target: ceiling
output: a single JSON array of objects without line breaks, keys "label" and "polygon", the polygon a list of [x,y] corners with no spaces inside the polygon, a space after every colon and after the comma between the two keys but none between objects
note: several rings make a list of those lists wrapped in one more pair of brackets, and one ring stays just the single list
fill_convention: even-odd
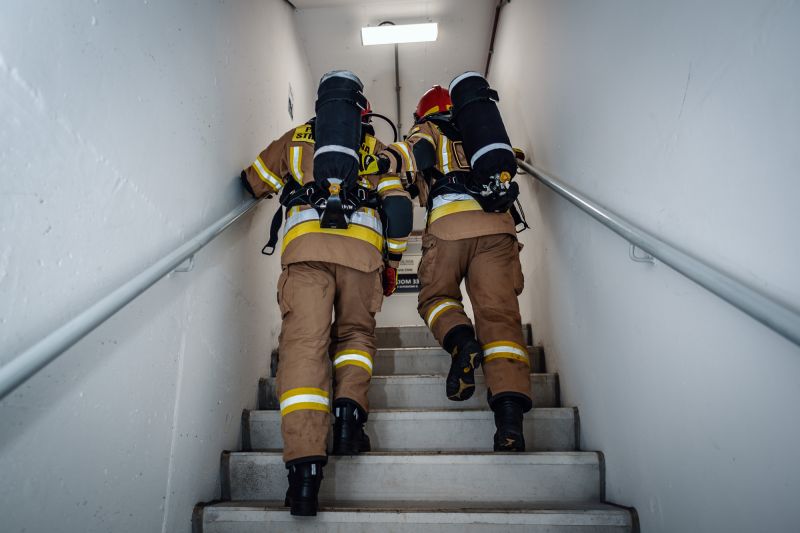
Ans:
[{"label": "ceiling", "polygon": [[[365,93],[375,112],[384,114],[396,121],[394,45],[385,45],[364,47],[361,43],[359,28],[388,20],[398,23],[439,22],[439,36],[437,41],[428,43],[411,43],[399,45],[399,63],[401,94],[402,128],[406,134],[413,120],[412,113],[421,94],[434,84],[447,86],[452,78],[467,70],[483,71],[488,51],[496,0],[406,0],[384,1],[344,0],[292,0],[297,7],[298,28],[309,60],[312,77],[317,80],[326,72],[333,69],[348,69],[354,71],[364,83]],[[387,138],[387,130],[376,124],[381,138]]]}]

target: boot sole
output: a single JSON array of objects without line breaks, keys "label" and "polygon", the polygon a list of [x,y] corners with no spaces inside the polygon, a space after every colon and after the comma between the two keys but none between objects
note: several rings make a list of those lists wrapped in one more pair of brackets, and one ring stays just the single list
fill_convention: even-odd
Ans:
[{"label": "boot sole", "polygon": [[317,516],[317,504],[314,502],[310,502],[304,501],[302,502],[291,502],[290,509],[290,514],[294,516]]},{"label": "boot sole", "polygon": [[474,375],[475,369],[481,365],[483,358],[483,352],[478,353],[464,361],[460,356],[453,359],[446,381],[446,393],[449,400],[454,401],[465,401],[472,397],[475,389],[475,382]]},{"label": "boot sole", "polygon": [[496,439],[493,448],[495,452],[525,452],[526,448],[526,445],[523,434],[520,434],[517,440],[515,440],[514,444],[509,446],[502,446],[497,444]]},{"label": "boot sole", "polygon": [[330,455],[337,456],[348,456],[357,455],[362,453],[371,451],[370,447],[362,447],[358,445],[349,444],[342,444],[335,446],[333,450]]}]

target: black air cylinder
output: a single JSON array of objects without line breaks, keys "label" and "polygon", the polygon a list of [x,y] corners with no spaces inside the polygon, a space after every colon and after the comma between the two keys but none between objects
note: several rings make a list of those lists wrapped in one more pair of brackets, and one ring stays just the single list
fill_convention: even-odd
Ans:
[{"label": "black air cylinder", "polygon": [[467,72],[452,80],[449,90],[453,105],[452,111],[454,122],[461,132],[464,151],[477,178],[482,182],[491,176],[506,171],[513,177],[516,173],[516,159],[496,102],[498,98],[497,93],[491,89],[487,80],[477,72]]},{"label": "black air cylinder", "polygon": [[366,102],[362,93],[363,85],[354,73],[344,70],[330,71],[322,77],[318,90],[316,105],[314,170],[315,182],[327,187],[328,180],[334,178],[342,180],[346,186],[357,181],[359,166],[359,154],[361,131],[361,111]]}]

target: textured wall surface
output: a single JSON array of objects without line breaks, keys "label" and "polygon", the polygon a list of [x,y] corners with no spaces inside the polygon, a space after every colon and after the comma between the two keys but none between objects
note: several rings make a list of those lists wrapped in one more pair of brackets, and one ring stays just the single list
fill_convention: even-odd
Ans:
[{"label": "textured wall surface", "polygon": [[[0,17],[0,365],[243,201],[238,174],[268,142],[290,128],[286,97],[291,83],[295,101],[295,119],[312,114],[313,90],[307,60],[294,30],[294,13],[283,1],[191,2],[5,2]],[[262,206],[197,254],[193,272],[171,274],[0,403],[0,509],[4,531],[188,531],[194,503],[219,497],[219,451],[239,447],[241,409],[254,407],[258,376],[266,373],[280,324],[274,292],[279,260],[260,255],[274,204]]]},{"label": "textured wall surface", "polygon": [[[800,309],[800,285],[797,281],[800,182],[796,179],[800,140],[800,3],[787,1],[687,2],[628,1],[610,2],[514,1],[503,9],[491,79],[501,95],[501,107],[515,141],[525,144],[535,163],[637,224],[782,301]],[[560,372],[563,401],[581,408],[582,448],[605,451],[608,500],[638,508],[644,532],[797,530],[800,469],[794,449],[800,435],[796,406],[800,403],[800,349],[664,265],[647,266],[629,261],[627,243],[541,185],[528,186],[525,196],[534,230],[523,234],[527,282],[526,299],[538,339],[544,342],[550,366]]]}]

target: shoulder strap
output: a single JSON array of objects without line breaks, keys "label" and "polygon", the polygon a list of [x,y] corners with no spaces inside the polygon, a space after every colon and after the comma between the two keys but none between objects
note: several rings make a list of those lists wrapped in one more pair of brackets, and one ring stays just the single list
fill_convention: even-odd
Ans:
[{"label": "shoulder strap", "polygon": [[461,141],[462,137],[461,133],[451,119],[451,115],[448,113],[437,113],[424,117],[417,123],[430,122],[436,126],[440,131],[440,132],[451,140],[456,141]]}]

